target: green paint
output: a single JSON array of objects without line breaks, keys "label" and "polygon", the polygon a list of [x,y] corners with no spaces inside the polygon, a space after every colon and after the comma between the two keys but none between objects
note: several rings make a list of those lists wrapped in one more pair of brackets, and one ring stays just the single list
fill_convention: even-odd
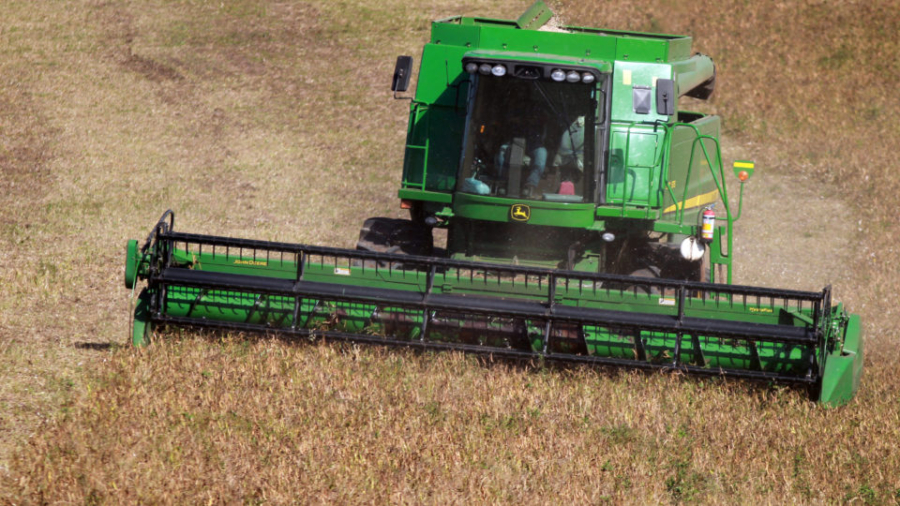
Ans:
[{"label": "green paint", "polygon": [[139,294],[133,315],[132,342],[133,346],[138,347],[142,347],[149,344],[149,338],[152,331],[152,325],[150,321],[149,302],[150,304],[150,293],[145,289]]},{"label": "green paint", "polygon": [[[551,353],[586,353],[591,356],[624,360],[628,363],[667,363],[675,360],[713,372],[721,368],[776,373],[788,377],[805,377],[812,363],[825,363],[819,398],[824,405],[835,406],[848,402],[858,388],[862,364],[862,342],[858,315],[847,315],[839,304],[831,310],[820,345],[786,344],[761,337],[755,342],[701,335],[691,336],[647,330],[636,333],[590,325],[570,327],[559,325]],[[164,298],[160,286],[153,283],[137,297],[132,340],[136,347],[148,344],[153,319],[160,316],[188,318],[199,323],[213,321],[250,324],[262,331],[296,328],[346,332],[373,338],[380,336],[409,341],[421,339],[422,311],[367,302],[297,298],[288,294],[260,294],[208,287],[167,285]],[[295,254],[278,254],[268,249],[240,252],[238,248],[214,251],[177,243],[157,242],[148,247],[147,264],[167,271],[188,270],[241,275],[250,278],[296,279],[298,268]],[[472,315],[455,319],[439,315],[425,337],[430,342],[475,342],[500,348],[510,347],[538,355],[544,352],[544,325],[540,320],[505,317],[479,317]],[[725,294],[687,297],[683,310],[685,318],[795,327],[803,329],[815,328],[816,317],[811,306],[787,308],[768,300],[743,300]],[[656,294],[577,281],[555,284],[555,305],[676,317],[678,310],[672,293]],[[339,263],[309,256],[303,268],[303,281],[339,286],[385,288],[422,294],[428,291],[429,275],[426,271],[377,268],[372,265]],[[433,274],[431,293],[463,296],[546,301],[549,296],[549,284],[510,278],[496,279],[482,273],[451,269]],[[145,280],[152,269],[142,269],[137,276]],[[168,267],[162,264],[166,251],[170,252]],[[643,356],[636,351],[639,340]]]},{"label": "green paint", "polygon": [[[433,22],[430,41],[423,48],[415,96],[411,102],[400,196],[447,228],[449,258],[544,267],[543,276],[562,276],[552,289],[552,307],[583,309],[581,316],[598,310],[641,315],[643,328],[621,330],[575,318],[554,326],[550,345],[545,340],[545,311],[480,316],[451,314],[425,316],[420,309],[380,305],[363,296],[320,300],[295,296],[298,284],[273,283],[282,288],[265,293],[244,293],[231,286],[165,284],[158,276],[160,272],[197,271],[238,275],[247,280],[271,279],[320,283],[331,288],[356,287],[452,296],[447,300],[537,301],[549,308],[552,288],[521,273],[510,279],[491,279],[489,268],[468,269],[462,264],[433,273],[306,257],[300,270],[294,249],[272,244],[215,250],[159,240],[175,219],[166,214],[142,250],[134,240],[127,245],[125,283],[132,290],[139,279],[149,282],[137,299],[132,340],[135,346],[148,345],[153,323],[172,316],[196,322],[232,322],[268,332],[302,329],[346,332],[373,343],[382,338],[489,345],[539,356],[583,354],[622,361],[622,365],[686,364],[708,375],[722,369],[778,374],[789,379],[822,378],[813,388],[820,403],[832,407],[848,402],[858,390],[864,357],[860,317],[846,313],[840,304],[815,314],[813,307],[730,296],[721,289],[692,286],[680,309],[671,293],[643,293],[635,281],[590,281],[549,270],[559,268],[628,275],[637,242],[665,246],[699,234],[700,213],[714,204],[717,215],[712,241],[707,245],[710,270],[704,280],[731,284],[734,221],[740,216],[729,199],[719,140],[720,118],[679,109],[680,96],[709,97],[716,73],[711,58],[691,51],[691,37],[568,26],[559,31],[540,31],[553,13],[539,0],[517,20],[453,17]],[[645,324],[660,316],[666,321],[687,317],[761,332],[756,338],[719,338],[707,325],[694,336]],[[788,344],[768,337],[759,325],[813,334],[816,344]],[[733,175],[754,172],[741,160]],[[831,304],[827,289],[817,301]],[[698,266],[688,276],[693,280],[702,276]]]},{"label": "green paint", "polygon": [[[449,213],[442,213],[440,226],[454,230],[456,220],[510,222],[506,208],[524,200],[540,211],[548,201],[571,208],[571,212],[537,212],[529,224],[585,229],[599,237],[604,231],[623,236],[638,230],[672,233],[680,237],[699,234],[698,215],[704,206],[720,198],[719,216],[728,222],[724,232],[729,233],[736,215],[731,210],[718,142],[720,118],[679,110],[678,97],[697,93],[715,77],[713,62],[708,56],[691,53],[692,37],[569,26],[559,31],[538,30],[551,12],[539,1],[516,21],[457,16],[433,22],[430,41],[423,47],[415,94],[411,106],[400,198],[420,202],[435,213],[434,202],[450,203]],[[553,86],[585,86],[565,83],[555,84],[548,77],[550,69],[593,73],[597,77],[591,92],[592,110],[565,111],[566,103],[557,99],[543,136],[549,166],[557,153],[559,131],[577,116],[585,116],[591,144],[584,156],[583,182],[576,185],[577,202],[562,197],[564,174],[552,172],[535,198],[505,185],[509,174],[497,165],[519,119],[497,118],[509,132],[503,140],[493,125],[475,122],[472,111],[484,91],[475,83],[491,80],[501,87],[524,81],[512,74],[515,67],[533,65],[545,74],[530,82],[544,83],[521,106],[540,105]],[[499,77],[466,72],[465,61],[507,65],[510,74]],[[672,81],[674,114],[661,114],[657,109],[660,81]],[[467,178],[476,178],[490,186],[490,194],[475,194],[463,185]],[[533,167],[525,164],[518,179],[508,183],[523,185]],[[646,96],[648,111],[637,111],[636,94]],[[718,255],[719,263],[730,273],[731,257]],[[624,218],[614,230],[604,220],[608,217]],[[494,198],[490,203],[475,203],[481,196]],[[502,184],[494,185],[490,178],[502,177]],[[730,244],[731,236],[716,239]]]}]

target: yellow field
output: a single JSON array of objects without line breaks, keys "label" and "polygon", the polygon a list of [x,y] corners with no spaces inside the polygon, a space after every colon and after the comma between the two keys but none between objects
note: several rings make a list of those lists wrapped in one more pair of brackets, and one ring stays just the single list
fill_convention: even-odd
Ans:
[{"label": "yellow field", "polygon": [[900,1],[778,2],[643,0],[622,4],[567,1],[553,7],[570,24],[690,34],[718,66],[717,90],[712,101],[695,107],[724,116],[727,158],[755,159],[759,172],[751,181],[736,250],[737,280],[786,288],[818,289],[833,282],[837,296],[864,319],[867,342],[866,375],[858,399],[839,410],[823,410],[797,390],[675,376],[487,362],[452,354],[436,355],[345,346],[292,344],[263,338],[176,333],[142,351],[127,345],[131,293],[122,286],[125,242],[143,238],[164,209],[175,209],[177,230],[352,248],[365,217],[403,215],[397,201],[408,102],[392,100],[388,83],[397,54],[419,55],[433,19],[459,14],[515,19],[531,2],[353,1],[322,2],[149,0],[142,2],[7,0],[0,5],[0,498],[1,503],[373,503],[597,503],[697,502],[708,503],[900,503],[900,313],[897,308],[900,183],[896,150],[900,143],[900,15]]}]

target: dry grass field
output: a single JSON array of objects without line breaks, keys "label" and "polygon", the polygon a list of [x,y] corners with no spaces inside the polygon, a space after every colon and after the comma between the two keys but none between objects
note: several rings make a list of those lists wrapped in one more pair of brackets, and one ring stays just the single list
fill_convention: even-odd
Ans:
[{"label": "dry grass field", "polygon": [[535,503],[900,503],[900,268],[900,181],[895,150],[900,143],[900,14],[898,0],[781,2],[641,0],[631,2],[563,1],[553,7],[570,24],[691,34],[697,50],[714,56],[719,71],[715,99],[697,107],[724,116],[727,157],[757,160],[736,245],[738,281],[787,288],[819,289],[832,282],[839,298],[864,318],[867,341],[865,378],[858,398],[842,409],[824,410],[796,390],[712,379],[492,362],[451,354],[420,354],[348,346],[292,344],[264,338],[176,332],[140,351],[127,345],[131,293],[122,286],[125,241],[143,237],[165,208],[175,209],[177,230],[351,247],[366,216],[403,216],[396,200],[408,103],[391,99],[388,83],[397,54],[419,55],[433,19],[459,14],[516,18],[531,1],[343,0],[316,2],[265,0],[192,1],[6,0],[0,4],[0,503]]}]

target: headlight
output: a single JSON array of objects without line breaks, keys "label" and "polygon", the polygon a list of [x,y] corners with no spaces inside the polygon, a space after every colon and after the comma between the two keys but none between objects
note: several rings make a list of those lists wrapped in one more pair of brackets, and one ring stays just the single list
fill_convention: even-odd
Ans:
[{"label": "headlight", "polygon": [[479,72],[484,75],[490,74],[492,70],[492,66],[490,64],[486,63],[482,63],[479,67]]},{"label": "headlight", "polygon": [[682,256],[685,260],[694,261],[702,260],[705,253],[705,247],[695,236],[690,236],[683,240],[681,244],[680,251]]},{"label": "headlight", "polygon": [[578,72],[574,71],[570,71],[566,76],[566,80],[571,83],[579,82],[581,80],[581,76]]},{"label": "headlight", "polygon": [[554,69],[551,73],[551,78],[553,81],[560,82],[564,81],[566,78],[566,74],[563,70],[559,69]]},{"label": "headlight", "polygon": [[470,62],[465,65],[465,71],[470,74],[473,74],[477,72],[479,67],[477,63],[473,62]]},{"label": "headlight", "polygon": [[589,73],[583,73],[581,79],[583,83],[589,84],[594,82],[595,81],[595,77],[593,74]]},{"label": "headlight", "polygon": [[499,64],[492,66],[491,73],[495,76],[500,77],[504,76],[507,72],[506,66]]}]

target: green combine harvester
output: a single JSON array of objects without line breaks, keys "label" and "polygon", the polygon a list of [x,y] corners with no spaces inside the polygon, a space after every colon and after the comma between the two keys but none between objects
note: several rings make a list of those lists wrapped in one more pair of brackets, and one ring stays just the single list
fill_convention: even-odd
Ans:
[{"label": "green combine harvester", "polygon": [[[832,301],[830,288],[812,292],[731,285],[733,226],[741,213],[742,190],[736,207],[729,198],[719,143],[720,118],[679,109],[681,97],[708,98],[715,88],[715,65],[707,55],[691,54],[691,37],[547,25],[553,14],[540,0],[517,20],[454,17],[433,22],[431,40],[424,46],[416,91],[411,103],[400,199],[411,219],[370,218],[363,226],[356,251],[175,232],[173,212],[165,212],[144,243],[128,242],[125,285],[130,289],[146,279],[134,312],[133,343],[144,346],[158,326],[183,326],[438,350],[454,350],[504,357],[675,371],[804,385],[822,404],[841,405],[853,398],[862,374],[863,346],[860,318]],[[407,90],[414,65],[411,57],[400,56],[393,79],[394,96]],[[732,169],[742,185],[753,174],[753,162],[736,161]],[[434,248],[433,228],[447,229],[447,248]]]}]

